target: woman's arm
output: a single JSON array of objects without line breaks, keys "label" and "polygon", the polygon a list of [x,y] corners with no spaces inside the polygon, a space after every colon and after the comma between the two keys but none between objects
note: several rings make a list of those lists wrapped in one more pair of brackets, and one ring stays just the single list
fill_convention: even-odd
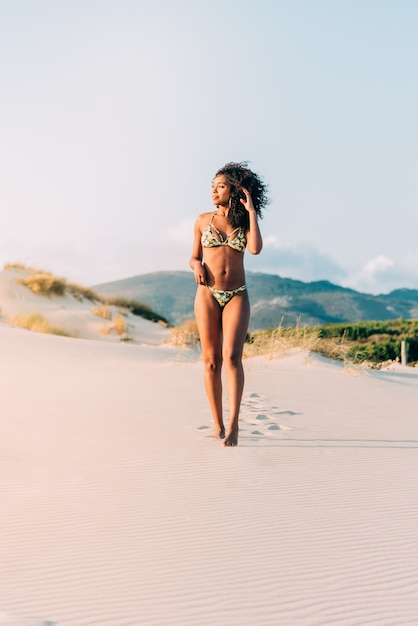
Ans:
[{"label": "woman's arm", "polygon": [[192,254],[189,264],[194,273],[195,280],[197,284],[206,284],[206,274],[205,269],[203,263],[203,254],[201,242],[200,216],[196,220],[194,228],[194,240]]},{"label": "woman's arm", "polygon": [[246,189],[242,189],[247,199],[242,199],[240,200],[249,214],[249,227],[246,234],[247,242],[247,249],[251,254],[256,255],[260,253],[263,247],[263,243],[261,234],[258,223],[256,211],[255,211],[251,197],[249,193]]}]

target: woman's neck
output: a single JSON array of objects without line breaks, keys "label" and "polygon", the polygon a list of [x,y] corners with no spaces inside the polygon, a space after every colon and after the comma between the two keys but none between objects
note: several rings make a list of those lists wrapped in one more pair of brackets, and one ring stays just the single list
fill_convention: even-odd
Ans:
[{"label": "woman's neck", "polygon": [[217,205],[217,214],[224,217],[228,217],[229,210],[229,206]]}]

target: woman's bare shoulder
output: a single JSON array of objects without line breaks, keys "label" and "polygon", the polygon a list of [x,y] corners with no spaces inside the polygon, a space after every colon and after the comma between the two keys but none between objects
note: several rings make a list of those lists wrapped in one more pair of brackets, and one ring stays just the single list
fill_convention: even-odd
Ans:
[{"label": "woman's bare shoulder", "polygon": [[205,226],[208,224],[213,214],[213,210],[212,212],[204,212],[197,216],[196,221],[197,224],[205,224]]}]

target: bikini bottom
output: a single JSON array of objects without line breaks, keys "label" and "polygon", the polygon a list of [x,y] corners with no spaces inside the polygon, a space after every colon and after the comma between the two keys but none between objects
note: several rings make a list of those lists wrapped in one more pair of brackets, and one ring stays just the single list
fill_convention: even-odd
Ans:
[{"label": "bikini bottom", "polygon": [[207,285],[208,289],[212,292],[213,296],[221,307],[222,308],[237,294],[241,292],[248,290],[245,284],[233,290],[219,290]]}]

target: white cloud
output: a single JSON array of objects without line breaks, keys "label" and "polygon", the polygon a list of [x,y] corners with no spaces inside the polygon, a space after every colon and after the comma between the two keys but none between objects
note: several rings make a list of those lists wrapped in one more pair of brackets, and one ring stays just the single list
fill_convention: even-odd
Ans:
[{"label": "white cloud", "polygon": [[247,255],[246,264],[249,270],[277,274],[281,276],[308,282],[320,280],[324,280],[362,292],[375,294],[386,293],[399,288],[409,288],[418,289],[418,252],[411,252],[400,259],[392,258],[384,254],[379,254],[369,259],[360,266],[353,264],[344,266],[335,259],[320,250],[311,242],[295,242],[280,239],[275,235],[270,235],[264,239],[264,248],[260,256],[254,257]]},{"label": "white cloud", "polygon": [[418,288],[418,257],[413,258],[409,257],[397,261],[382,254],[368,260],[361,268],[356,270],[346,279],[342,281],[343,285],[354,289],[358,291],[377,294],[382,293],[387,293],[395,289],[404,287],[413,288]]},{"label": "white cloud", "polygon": [[373,276],[375,274],[380,272],[384,272],[395,265],[394,261],[383,255],[378,255],[378,256],[370,260],[366,263],[364,267],[364,271],[369,273]]}]

